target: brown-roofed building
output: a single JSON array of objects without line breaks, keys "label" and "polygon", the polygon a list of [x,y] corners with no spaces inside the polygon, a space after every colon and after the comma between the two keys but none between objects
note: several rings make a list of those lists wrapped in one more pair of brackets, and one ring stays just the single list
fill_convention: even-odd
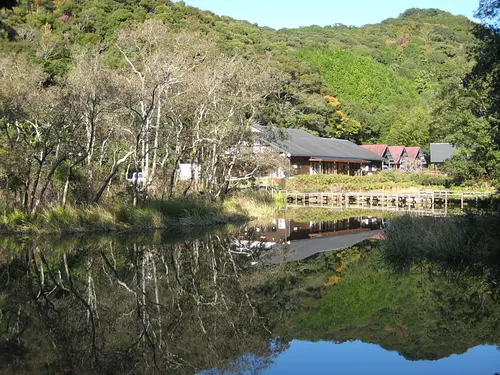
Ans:
[{"label": "brown-roofed building", "polygon": [[412,147],[405,147],[408,157],[407,165],[403,166],[406,172],[422,172],[427,163],[424,154],[422,150],[419,146]]},{"label": "brown-roofed building", "polygon": [[391,153],[394,160],[394,164],[393,166],[396,170],[400,171],[405,172],[405,167],[408,163],[408,154],[407,154],[405,146],[389,146],[388,148]]},{"label": "brown-roofed building", "polygon": [[337,174],[356,175],[377,173],[381,170],[383,158],[378,155],[347,140],[328,138],[321,138],[299,129],[275,128],[267,126],[253,125],[253,130],[260,145],[265,147],[270,146],[289,158],[291,167],[295,170],[295,174]]},{"label": "brown-roofed building", "polygon": [[383,158],[383,162],[382,169],[388,169],[394,166],[394,160],[392,155],[387,144],[376,144],[372,145],[362,145],[360,146],[378,155]]}]

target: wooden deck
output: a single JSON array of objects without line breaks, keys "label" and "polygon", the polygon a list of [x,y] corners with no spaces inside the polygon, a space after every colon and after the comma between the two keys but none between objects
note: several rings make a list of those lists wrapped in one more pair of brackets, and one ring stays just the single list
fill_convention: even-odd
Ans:
[{"label": "wooden deck", "polygon": [[486,205],[493,209],[500,210],[498,193],[470,192],[442,190],[444,191],[421,191],[414,193],[363,192],[349,192],[339,193],[329,192],[307,193],[293,193],[283,192],[286,196],[287,205],[293,206],[314,207],[347,208],[355,208],[377,210],[408,211],[435,214],[439,214],[442,210],[445,215],[453,208],[462,211],[466,209],[477,209],[482,208]]}]

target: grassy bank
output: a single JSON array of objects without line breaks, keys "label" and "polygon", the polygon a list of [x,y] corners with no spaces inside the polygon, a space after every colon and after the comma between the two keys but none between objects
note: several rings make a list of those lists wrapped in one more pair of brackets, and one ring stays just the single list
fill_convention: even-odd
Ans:
[{"label": "grassy bank", "polygon": [[49,208],[35,215],[16,210],[0,217],[0,233],[67,233],[90,232],[95,233],[118,232],[137,232],[171,228],[186,228],[224,224],[246,220],[250,217],[247,212],[229,201],[224,204],[204,201],[199,199],[172,199],[167,201],[153,200],[136,207],[127,204],[111,206],[90,206],[85,208],[61,207]]},{"label": "grassy bank", "polygon": [[242,212],[253,220],[269,220],[277,210],[286,206],[286,198],[284,194],[275,193],[274,195],[267,191],[259,191],[245,190],[247,191],[242,191],[230,197],[224,204],[227,210],[231,212]]},{"label": "grassy bank", "polygon": [[427,174],[423,173],[413,174],[404,174],[390,171],[368,176],[327,175],[299,175],[292,179],[286,179],[285,190],[293,192],[325,192],[334,190],[337,191],[364,191],[387,190],[397,190],[413,188],[426,189],[432,188],[437,189],[448,189],[451,185],[451,178],[444,176]]},{"label": "grassy bank", "polygon": [[401,270],[408,270],[415,266],[426,265],[430,263],[435,264],[442,270],[455,271],[477,271],[482,273],[487,270],[495,272],[500,272],[500,221],[500,216],[476,215],[470,215],[441,218],[429,217],[414,217],[406,215],[392,219],[386,233],[388,239],[384,245],[383,255],[386,262]]}]

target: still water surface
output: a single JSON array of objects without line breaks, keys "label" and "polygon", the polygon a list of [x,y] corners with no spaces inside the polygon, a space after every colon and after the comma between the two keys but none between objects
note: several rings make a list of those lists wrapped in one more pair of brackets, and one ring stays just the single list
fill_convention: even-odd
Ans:
[{"label": "still water surface", "polygon": [[[382,225],[382,219],[359,217],[341,221],[289,221],[283,226],[276,220],[266,226],[221,229],[213,232],[179,237],[164,232],[141,236],[82,237],[41,239],[8,237],[0,239],[0,373],[7,374],[223,374],[478,374],[493,375],[500,370],[500,308],[498,282],[481,275],[458,274],[432,265],[405,273],[396,272],[397,265],[382,262],[382,241],[366,240],[347,250],[326,251],[339,248],[345,238],[362,233],[365,239],[378,232]],[[269,248],[268,242],[280,243],[285,238],[291,242]]]},{"label": "still water surface", "polygon": [[321,342],[313,343],[305,341],[294,340],[290,344],[290,349],[275,359],[274,363],[262,373],[270,375],[279,374],[362,374],[407,375],[440,374],[446,375],[495,374],[498,369],[498,349],[494,346],[480,346],[469,349],[466,353],[459,355],[454,354],[445,358],[431,361],[427,360],[409,361],[395,351],[388,351],[375,344],[368,344],[357,341],[338,344],[330,342]]}]

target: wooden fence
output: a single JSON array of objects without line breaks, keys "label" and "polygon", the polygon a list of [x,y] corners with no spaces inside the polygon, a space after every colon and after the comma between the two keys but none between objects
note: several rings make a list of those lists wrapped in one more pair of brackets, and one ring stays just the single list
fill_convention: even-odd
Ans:
[{"label": "wooden fence", "polygon": [[462,211],[467,208],[472,209],[477,209],[482,208],[486,205],[496,210],[500,209],[500,202],[498,193],[473,192],[441,190],[443,191],[432,191],[421,191],[414,193],[363,192],[342,192],[293,193],[285,192],[280,192],[286,196],[287,205],[295,206],[314,207],[351,208],[394,210],[404,210],[408,211],[415,210],[429,210],[429,213],[436,213],[436,210],[443,210],[446,215],[450,208],[458,208]]}]

